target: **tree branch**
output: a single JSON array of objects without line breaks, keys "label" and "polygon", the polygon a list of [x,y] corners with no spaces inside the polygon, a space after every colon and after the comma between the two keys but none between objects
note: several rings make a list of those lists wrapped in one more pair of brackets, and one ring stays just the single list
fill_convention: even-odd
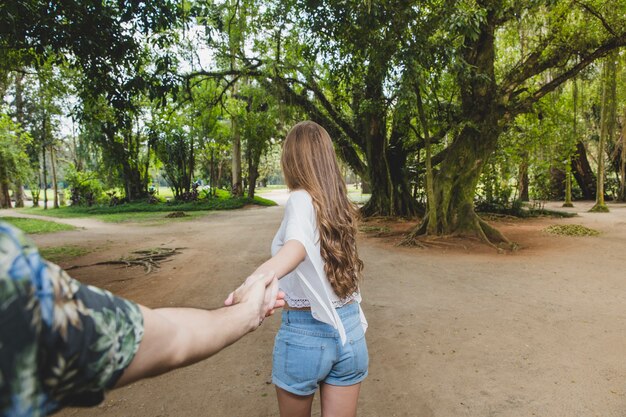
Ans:
[{"label": "tree branch", "polygon": [[270,80],[266,78],[259,78],[259,82],[269,91],[277,92],[287,100],[293,104],[297,105],[306,111],[312,120],[324,126],[329,132],[343,160],[352,168],[355,173],[363,178],[367,178],[368,176],[366,167],[352,143],[346,139],[346,134],[340,126],[331,118],[306,97],[306,90],[301,95],[294,91],[286,80],[277,76]]},{"label": "tree branch", "polygon": [[611,27],[603,16],[589,5],[577,0],[573,1],[579,5],[588,12],[595,17],[601,22],[603,26],[611,35],[615,37],[619,37],[619,33],[618,35],[615,30]]},{"label": "tree branch", "polygon": [[[556,31],[549,34],[534,51],[529,54],[526,59],[520,62],[513,68],[508,73],[500,84],[503,95],[510,95],[516,88],[527,80],[553,66],[557,64],[562,58],[564,51],[559,50],[555,51],[552,56],[540,61],[545,49],[551,44],[556,37],[557,33]],[[565,17],[565,11],[556,19],[559,24]]]},{"label": "tree branch", "polygon": [[354,129],[335,108],[325,95],[315,80],[311,77],[307,77],[307,81],[306,83],[293,78],[284,78],[285,81],[301,84],[305,88],[314,93],[314,94],[328,114],[339,127],[344,131],[346,135],[362,149],[364,146],[363,140]]},{"label": "tree branch", "polygon": [[587,55],[581,57],[577,64],[560,74],[528,96],[516,102],[514,100],[508,108],[510,114],[513,115],[519,114],[529,110],[533,104],[565,82],[573,77],[596,60],[607,55],[612,51],[620,47],[626,46],[626,33],[620,36],[612,38]]}]

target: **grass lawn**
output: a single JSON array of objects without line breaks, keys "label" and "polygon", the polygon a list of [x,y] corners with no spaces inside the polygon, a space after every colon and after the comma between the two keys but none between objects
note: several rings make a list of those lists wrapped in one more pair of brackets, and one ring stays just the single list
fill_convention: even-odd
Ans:
[{"label": "grass lawn", "polygon": [[255,192],[265,192],[273,190],[276,190],[287,189],[287,185],[283,184],[273,184],[263,187],[257,187],[255,188]]},{"label": "grass lawn", "polygon": [[183,211],[190,216],[177,219],[186,219],[199,216],[204,212],[212,210],[226,210],[240,208],[251,204],[265,206],[272,206],[277,204],[273,201],[256,196],[253,200],[244,197],[238,198],[232,198],[224,196],[219,196],[216,198],[206,199],[194,202],[183,203],[175,202],[150,204],[145,202],[137,202],[121,204],[116,206],[109,206],[95,205],[91,207],[77,206],[70,206],[45,210],[41,207],[34,207],[18,209],[20,212],[61,218],[94,217],[104,221],[115,222],[133,221],[154,222],[164,222],[176,219],[165,218],[166,214],[170,212]]},{"label": "grass lawn", "polygon": [[48,261],[56,263],[64,261],[84,255],[88,253],[93,252],[93,249],[72,245],[68,245],[66,246],[60,246],[41,248],[39,250],[40,255]]},{"label": "grass lawn", "polygon": [[70,225],[57,223],[52,221],[47,221],[36,219],[31,219],[12,217],[0,217],[0,220],[11,224],[25,232],[31,234],[50,233],[55,232],[72,230],[76,229],[75,227]]},{"label": "grass lawn", "polygon": [[372,194],[363,194],[361,189],[357,188],[355,184],[348,184],[347,186],[348,196],[350,200],[357,204],[365,204],[370,198]]}]

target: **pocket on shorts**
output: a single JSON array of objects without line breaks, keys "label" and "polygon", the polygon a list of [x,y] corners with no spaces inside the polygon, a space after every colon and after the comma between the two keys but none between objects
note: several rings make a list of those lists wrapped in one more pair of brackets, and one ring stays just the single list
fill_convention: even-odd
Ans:
[{"label": "pocket on shorts", "polygon": [[319,344],[306,345],[305,343],[295,343],[291,341],[284,341],[285,345],[284,370],[286,375],[298,382],[317,381],[320,377],[320,369],[325,346]]},{"label": "pocket on shorts", "polygon": [[369,356],[364,332],[361,329],[360,335],[350,341],[352,345],[353,352],[354,368],[357,372],[363,373],[367,372],[369,364]]}]

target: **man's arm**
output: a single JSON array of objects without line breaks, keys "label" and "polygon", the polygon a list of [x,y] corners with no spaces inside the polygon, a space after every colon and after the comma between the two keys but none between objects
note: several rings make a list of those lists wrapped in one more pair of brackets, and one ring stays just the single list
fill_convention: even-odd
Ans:
[{"label": "man's arm", "polygon": [[151,309],[140,305],[144,321],[144,335],[136,355],[115,386],[117,388],[143,378],[151,377],[198,362],[209,357],[223,349],[258,327],[265,316],[273,313],[273,309],[284,305],[282,294],[276,297],[277,281],[275,275],[266,274],[265,276],[252,276],[234,292],[234,305],[211,311],[188,308],[171,308]]},{"label": "man's arm", "polygon": [[[259,274],[268,275],[266,274],[276,275],[279,279],[291,272],[306,258],[306,251],[304,246],[300,241],[294,240],[288,240],[273,257],[269,259],[257,268],[254,272],[246,281],[246,283],[255,276]],[[234,301],[234,291],[226,299],[224,304],[228,306],[232,305]]]}]

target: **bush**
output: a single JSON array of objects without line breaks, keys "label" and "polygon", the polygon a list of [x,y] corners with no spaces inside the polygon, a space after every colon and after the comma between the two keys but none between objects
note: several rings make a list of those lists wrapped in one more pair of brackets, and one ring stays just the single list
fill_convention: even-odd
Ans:
[{"label": "bush", "polygon": [[66,174],[66,181],[71,191],[70,198],[72,205],[79,206],[91,206],[105,202],[108,203],[106,196],[104,195],[102,182],[95,177],[95,173],[91,172],[85,172],[77,171],[73,165],[70,166]]}]

